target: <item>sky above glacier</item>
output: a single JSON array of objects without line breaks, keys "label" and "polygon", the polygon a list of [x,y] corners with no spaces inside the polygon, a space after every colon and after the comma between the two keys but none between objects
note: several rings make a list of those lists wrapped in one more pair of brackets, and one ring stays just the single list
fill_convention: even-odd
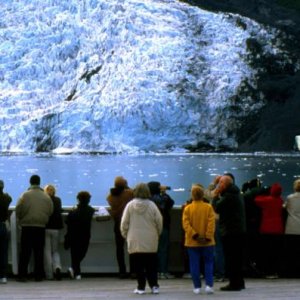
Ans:
[{"label": "sky above glacier", "polygon": [[[256,70],[252,69],[247,61],[246,39],[254,36],[260,40],[266,52],[280,51],[277,46],[269,43],[275,36],[275,31],[265,28],[249,19],[233,15],[210,13],[176,0],[109,0],[80,0],[22,0],[18,1],[2,1],[0,13],[0,123],[1,127],[0,152],[20,152],[51,151],[55,153],[66,152],[131,152],[184,151],[186,146],[205,141],[217,147],[219,142],[234,148],[236,141],[230,134],[232,124],[226,124],[226,116],[222,113],[245,80],[255,87]],[[258,109],[264,105],[264,100],[245,98],[242,108],[245,115],[250,110]],[[241,19],[244,26],[239,26]]]}]

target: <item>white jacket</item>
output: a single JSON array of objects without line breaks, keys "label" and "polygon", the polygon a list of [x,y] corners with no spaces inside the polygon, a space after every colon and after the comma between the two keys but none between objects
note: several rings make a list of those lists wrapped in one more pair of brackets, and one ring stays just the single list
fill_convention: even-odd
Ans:
[{"label": "white jacket", "polygon": [[297,193],[292,194],[287,197],[286,208],[288,214],[286,223],[285,234],[291,234],[300,235],[300,192],[295,192]]},{"label": "white jacket", "polygon": [[129,202],[126,206],[122,216],[121,225],[121,231],[122,235],[127,241],[129,254],[136,253],[153,253],[157,252],[159,236],[162,230],[163,223],[161,214],[155,203],[150,200],[146,199],[140,199],[136,198]]}]

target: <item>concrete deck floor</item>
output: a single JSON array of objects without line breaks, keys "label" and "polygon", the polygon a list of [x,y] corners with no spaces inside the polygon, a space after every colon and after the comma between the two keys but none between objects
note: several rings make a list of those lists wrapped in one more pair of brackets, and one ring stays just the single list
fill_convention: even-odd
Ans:
[{"label": "concrete deck floor", "polygon": [[16,282],[13,278],[9,278],[7,284],[0,284],[0,299],[10,300],[19,299],[25,300],[28,299],[33,300],[40,299],[44,300],[65,299],[79,300],[110,299],[136,299],[140,298],[151,299],[177,300],[178,299],[194,299],[198,298],[205,299],[220,299],[224,300],[235,299],[251,299],[263,300],[270,299],[274,300],[279,299],[300,299],[300,279],[246,279],[246,289],[239,292],[223,292],[218,289],[225,283],[215,283],[215,293],[211,295],[202,294],[198,295],[194,295],[192,291],[192,281],[189,279],[177,279],[160,280],[160,295],[151,295],[148,286],[145,295],[136,295],[132,293],[136,285],[136,280],[128,279],[123,280],[113,277],[85,277],[80,281],[72,280],[65,278],[61,281],[47,281],[39,282],[29,281],[24,283],[20,282]]}]

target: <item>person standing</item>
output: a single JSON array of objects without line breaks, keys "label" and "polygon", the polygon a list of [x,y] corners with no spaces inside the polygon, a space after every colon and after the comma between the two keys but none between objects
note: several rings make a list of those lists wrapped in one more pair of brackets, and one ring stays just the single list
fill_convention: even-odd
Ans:
[{"label": "person standing", "polygon": [[275,183],[271,186],[269,195],[259,195],[255,197],[255,202],[257,206],[261,208],[262,215],[259,229],[260,235],[260,265],[264,274],[266,278],[273,279],[278,278],[279,273],[281,270],[282,242],[284,230],[283,213],[283,200],[281,196],[282,192],[282,188],[279,183]]},{"label": "person standing", "polygon": [[18,281],[26,281],[28,273],[28,266],[31,254],[33,251],[34,259],[34,277],[36,281],[42,281],[44,276],[44,254],[45,232],[45,227],[53,211],[53,204],[51,199],[43,190],[40,186],[40,178],[37,174],[30,177],[30,186],[28,190],[22,194],[16,206],[16,216],[21,227],[21,238],[18,271]]},{"label": "person standing", "polygon": [[53,203],[53,212],[49,219],[49,220],[46,226],[45,240],[44,259],[45,275],[46,279],[52,280],[54,276],[56,280],[61,280],[61,263],[59,251],[59,239],[60,231],[63,227],[62,212],[62,206],[61,199],[55,195],[57,191],[53,185],[50,184],[45,186],[44,190],[50,197]]},{"label": "person standing", "polygon": [[150,181],[148,185],[151,195],[151,200],[156,204],[160,211],[162,215],[163,219],[163,229],[159,239],[158,250],[158,273],[159,279],[171,279],[175,277],[168,272],[169,255],[170,235],[170,229],[171,219],[170,212],[174,204],[174,200],[168,195],[166,191],[168,187],[164,186],[161,186],[160,182],[154,181]]},{"label": "person standing", "polygon": [[151,196],[150,191],[147,184],[141,183],[134,188],[134,199],[126,205],[121,221],[121,230],[122,236],[127,240],[129,256],[130,255],[134,265],[138,283],[137,287],[134,291],[135,294],[145,294],[146,280],[147,280],[153,294],[159,294],[159,287],[157,277],[157,253],[159,237],[161,233],[163,224],[161,213],[154,202],[150,200]]},{"label": "person standing", "polygon": [[293,185],[294,193],[288,195],[285,207],[287,213],[287,217],[285,229],[285,245],[286,267],[286,275],[292,277],[300,277],[300,263],[298,258],[300,251],[300,179],[295,180]]},{"label": "person standing", "polygon": [[214,241],[215,225],[215,213],[213,208],[210,204],[205,202],[203,197],[204,195],[204,187],[197,185],[193,185],[191,190],[192,202],[184,208],[182,222],[185,233],[185,245],[188,251],[190,266],[190,270],[192,277],[194,287],[193,291],[195,294],[199,294],[201,290],[200,267],[200,262],[204,261],[204,269],[206,285],[205,290],[207,294],[213,294],[213,273],[214,251],[215,239]]},{"label": "person standing", "polygon": [[[122,280],[127,277],[126,269],[124,248],[125,240],[121,234],[120,227],[121,220],[124,209],[128,202],[133,199],[133,191],[128,187],[127,180],[121,176],[116,176],[114,183],[114,187],[110,189],[110,193],[107,197],[107,201],[110,206],[110,214],[114,221],[114,231],[116,250],[116,254],[119,270],[119,276]],[[130,273],[132,273],[132,267],[130,263]]]},{"label": "person standing", "polygon": [[3,188],[4,190],[4,184],[3,180],[0,180],[0,283],[4,284],[7,283],[7,276],[8,254],[8,233],[6,223],[8,219],[9,215],[9,206],[12,201],[11,197],[8,193],[4,193]]},{"label": "person standing", "polygon": [[96,210],[89,205],[91,197],[90,193],[87,191],[81,191],[77,194],[78,206],[69,213],[66,220],[67,228],[67,232],[65,237],[65,241],[64,245],[66,250],[70,248],[71,254],[71,266],[68,270],[69,275],[71,279],[81,280],[81,270],[80,266],[81,262],[85,257],[88,250],[91,234],[91,226],[92,218]]},{"label": "person standing", "polygon": [[219,289],[223,291],[239,291],[245,288],[245,284],[243,276],[243,256],[245,235],[246,229],[244,204],[239,188],[234,184],[234,180],[231,175],[224,175],[220,178],[216,192],[219,196],[215,205],[216,213],[219,214],[219,224],[224,253],[225,265],[225,272],[229,279],[229,283]]}]

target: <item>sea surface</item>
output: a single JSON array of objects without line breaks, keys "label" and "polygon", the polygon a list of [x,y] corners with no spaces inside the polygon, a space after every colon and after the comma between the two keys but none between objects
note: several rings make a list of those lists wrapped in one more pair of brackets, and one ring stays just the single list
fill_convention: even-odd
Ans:
[{"label": "sea surface", "polygon": [[227,153],[216,154],[199,153],[195,154],[173,154],[133,155],[52,155],[45,154],[35,155],[0,155],[0,177],[5,183],[5,191],[9,193],[13,199],[12,205],[15,205],[19,197],[29,186],[29,179],[31,175],[36,174],[41,175],[42,187],[50,183],[54,184],[57,189],[57,194],[62,200],[64,206],[72,206],[76,204],[76,196],[79,191],[86,190],[92,194],[91,204],[97,206],[106,205],[106,197],[114,182],[115,177],[121,175],[127,179],[130,187],[134,187],[139,182],[159,181],[163,184],[171,187],[169,193],[177,205],[181,205],[189,198],[190,188],[193,183],[200,183],[206,186],[211,182],[216,175],[230,172],[235,176],[237,184],[240,188],[243,183],[256,177],[260,178],[266,187],[277,181],[282,184],[284,197],[293,192],[293,181],[300,176],[300,153],[237,153],[233,154]]}]

